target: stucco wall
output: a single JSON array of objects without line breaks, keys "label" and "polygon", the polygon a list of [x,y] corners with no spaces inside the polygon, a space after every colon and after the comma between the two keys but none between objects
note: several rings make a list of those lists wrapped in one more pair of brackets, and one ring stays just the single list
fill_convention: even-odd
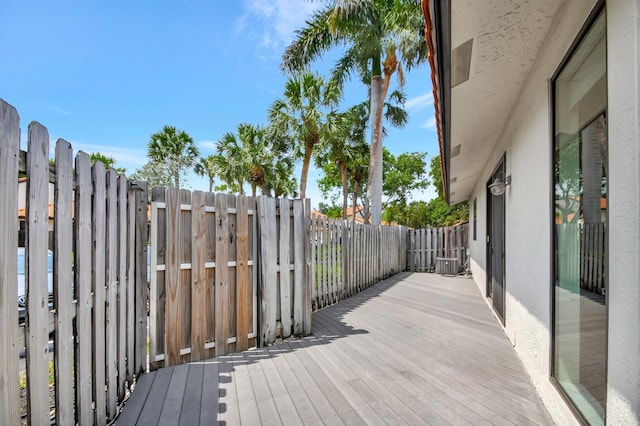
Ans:
[{"label": "stucco wall", "polygon": [[[494,148],[470,199],[477,197],[478,215],[478,240],[470,242],[472,273],[483,296],[486,290],[486,182],[505,152],[507,173],[512,175],[512,182],[506,193],[505,280],[506,290],[505,331],[527,370],[547,407],[558,424],[577,424],[575,418],[550,381],[551,315],[551,223],[552,219],[551,200],[551,141],[550,81],[588,16],[595,2],[579,0],[568,0],[563,3],[540,50],[526,82]],[[638,263],[636,234],[635,260],[637,269]],[[639,301],[635,298],[635,311],[637,315]],[[638,362],[637,350],[639,346],[636,339],[636,369]],[[637,160],[629,172],[637,170]],[[612,151],[609,162],[615,164]],[[637,332],[638,324],[636,316],[635,326]],[[634,215],[637,224],[637,210]],[[634,282],[638,284],[637,273]]]},{"label": "stucco wall", "polygon": [[640,235],[639,231],[640,167],[639,143],[640,65],[640,7],[636,0],[612,0],[607,3],[608,94],[609,140],[609,281],[608,306],[609,318],[608,337],[609,341],[608,368],[607,423],[612,424],[640,424],[640,320],[639,316],[640,306]]}]

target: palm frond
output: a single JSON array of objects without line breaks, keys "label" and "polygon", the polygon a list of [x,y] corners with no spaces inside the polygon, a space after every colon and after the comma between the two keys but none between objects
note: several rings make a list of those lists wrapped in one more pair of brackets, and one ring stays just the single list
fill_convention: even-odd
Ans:
[{"label": "palm frond", "polygon": [[285,49],[280,67],[282,71],[290,73],[301,70],[306,67],[317,58],[336,44],[337,39],[330,29],[329,21],[333,8],[328,5],[323,8],[313,13],[310,19],[307,20],[304,27],[296,31],[296,35],[293,42]]}]

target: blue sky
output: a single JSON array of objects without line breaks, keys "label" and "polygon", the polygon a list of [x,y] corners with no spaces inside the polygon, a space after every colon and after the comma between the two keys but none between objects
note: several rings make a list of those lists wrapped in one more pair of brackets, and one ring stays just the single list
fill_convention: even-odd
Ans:
[{"label": "blue sky", "polygon": [[[47,127],[52,141],[63,138],[71,142],[75,149],[90,152],[98,151],[115,158],[117,166],[126,168],[129,174],[145,163],[149,136],[168,124],[189,132],[203,155],[209,155],[224,132],[236,130],[238,123],[265,124],[268,106],[282,94],[285,78],[279,69],[282,52],[312,10],[322,5],[324,1],[293,0],[185,1],[33,1],[3,0],[0,5],[0,97],[17,108],[21,118],[22,139],[25,143],[28,123],[35,120]],[[429,70],[427,64],[407,74],[405,89],[411,122],[403,129],[390,129],[383,144],[395,154],[411,151],[428,151],[428,159],[437,154],[437,140],[434,124]],[[364,99],[367,92],[355,76],[347,88],[342,106],[346,108]],[[311,170],[307,193],[315,207],[322,199],[316,187],[317,171]],[[338,54],[332,54],[324,61],[314,64],[314,70],[326,76]],[[191,189],[207,190],[207,182],[191,175],[188,183]],[[431,188],[413,198],[429,200],[436,192]]]}]

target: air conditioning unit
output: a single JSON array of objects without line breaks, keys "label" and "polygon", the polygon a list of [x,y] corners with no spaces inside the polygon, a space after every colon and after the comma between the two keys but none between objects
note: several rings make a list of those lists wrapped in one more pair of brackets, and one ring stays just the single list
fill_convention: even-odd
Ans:
[{"label": "air conditioning unit", "polygon": [[458,271],[458,258],[452,258],[436,257],[435,272],[447,276],[453,276],[457,275]]}]

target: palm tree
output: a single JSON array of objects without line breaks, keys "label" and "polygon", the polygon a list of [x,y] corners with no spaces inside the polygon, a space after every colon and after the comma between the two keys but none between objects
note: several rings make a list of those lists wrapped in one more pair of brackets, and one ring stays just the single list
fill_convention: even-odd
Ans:
[{"label": "palm tree", "polygon": [[[321,146],[322,150],[320,154],[316,157],[316,166],[320,168],[329,163],[333,163],[339,172],[343,198],[342,209],[342,218],[346,220],[346,215],[348,206],[349,186],[349,168],[355,166],[356,154],[359,145],[366,144],[365,139],[365,133],[367,122],[366,105],[359,104],[342,113],[331,113],[327,122],[332,124],[330,131],[324,139]],[[325,173],[330,169],[332,168],[328,168]]]},{"label": "palm tree", "polygon": [[126,169],[121,167],[115,167],[115,163],[116,161],[114,157],[108,156],[99,152],[94,152],[90,154],[90,160],[91,164],[95,163],[95,162],[99,161],[104,164],[107,169],[111,168],[115,169],[119,173],[126,173]]},{"label": "palm tree", "polygon": [[327,121],[330,110],[336,107],[341,97],[341,92],[336,84],[327,83],[319,76],[306,71],[291,76],[285,84],[284,97],[273,102],[269,110],[269,118],[275,134],[284,135],[295,143],[294,156],[298,158],[302,157],[303,163],[300,181],[300,198],[305,198],[308,172],[311,159],[315,148],[327,133],[332,124]]},{"label": "palm tree", "polygon": [[213,161],[218,171],[220,177],[231,191],[236,192],[240,194],[244,194],[244,184],[246,180],[246,175],[247,165],[242,150],[242,146],[235,134],[227,131],[217,143],[216,153],[213,157]]},{"label": "palm tree", "polygon": [[268,184],[269,176],[269,169],[273,162],[273,152],[268,148],[264,129],[260,127],[248,124],[240,124],[238,127],[238,137],[242,144],[242,151],[245,158],[244,160],[247,166],[248,178],[250,184],[252,188],[252,195],[256,197],[256,191],[259,186],[263,195],[271,195],[271,189]]},{"label": "palm tree", "polygon": [[175,126],[164,126],[162,131],[152,134],[148,146],[148,156],[153,162],[166,165],[173,180],[174,187],[180,188],[180,177],[187,169],[193,166],[199,154],[192,137],[182,130],[178,131]]},{"label": "palm tree", "polygon": [[217,174],[217,169],[215,157],[214,155],[210,155],[202,158],[201,157],[195,165],[194,168],[195,173],[202,177],[206,176],[209,181],[209,192],[213,191],[214,180]]},{"label": "palm tree", "polygon": [[352,72],[357,72],[364,83],[370,85],[371,150],[368,185],[371,202],[373,224],[379,224],[381,220],[382,186],[382,130],[383,108],[393,74],[397,73],[399,85],[403,85],[403,65],[407,70],[427,59],[427,46],[423,34],[424,24],[419,0],[334,0],[323,8],[314,13],[303,28],[299,30],[293,43],[286,49],[281,66],[283,70],[293,72],[303,69],[320,56],[336,47],[346,46],[344,55],[336,62],[331,78],[341,86]]},{"label": "palm tree", "polygon": [[293,169],[293,162],[286,152],[287,145],[280,139],[275,139],[276,133],[270,128],[265,128],[244,123],[238,126],[237,133],[226,133],[218,143],[217,152],[213,160],[221,178],[233,190],[243,193],[244,183],[250,183],[252,190],[252,195],[255,196],[259,187],[263,195],[272,196],[272,190],[277,196],[295,193],[295,181],[292,177]]},{"label": "palm tree", "polygon": [[287,156],[279,159],[277,161],[273,166],[273,175],[270,181],[270,185],[273,189],[275,197],[297,197],[297,182],[293,175],[294,163],[292,158]]}]

